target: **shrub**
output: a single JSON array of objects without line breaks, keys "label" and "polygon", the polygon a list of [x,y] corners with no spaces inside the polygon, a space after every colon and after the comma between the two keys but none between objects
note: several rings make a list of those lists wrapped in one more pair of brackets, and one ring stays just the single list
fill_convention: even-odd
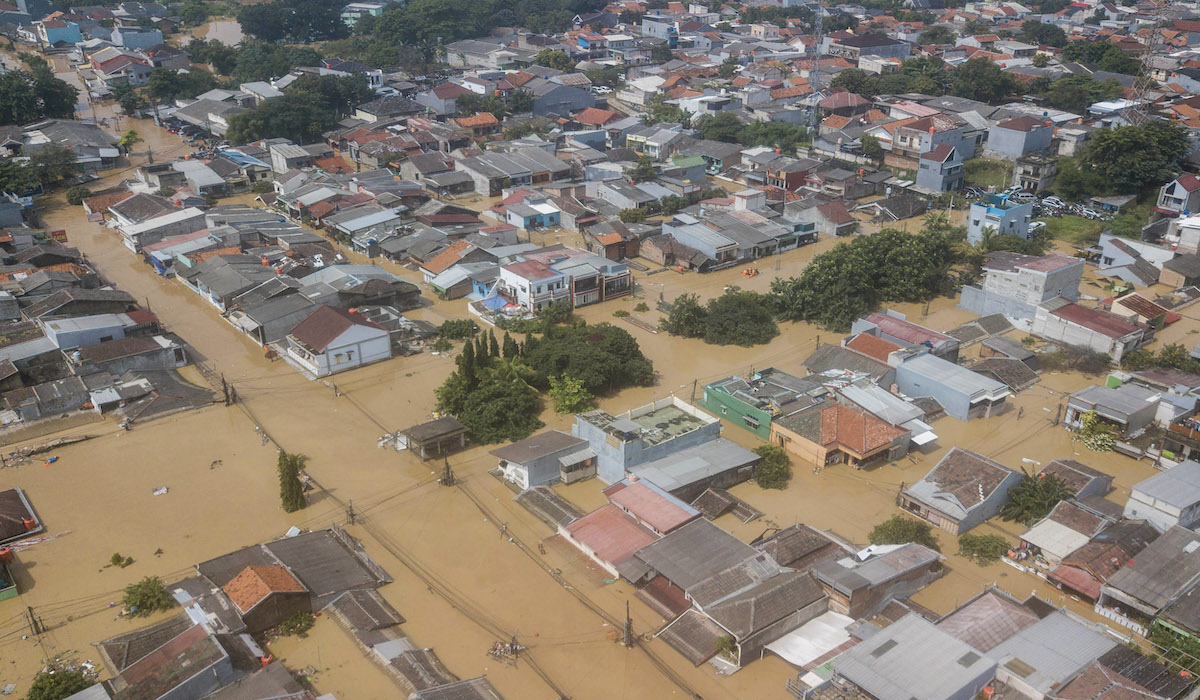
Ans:
[{"label": "shrub", "polygon": [[998,534],[980,535],[964,534],[959,537],[959,553],[964,556],[975,559],[984,564],[992,563],[1003,557],[1009,549],[1007,541]]},{"label": "shrub", "polygon": [[26,700],[62,700],[75,694],[91,686],[92,682],[82,671],[59,668],[51,671],[43,671],[35,677],[26,696]]},{"label": "shrub", "polygon": [[629,311],[623,309],[619,309],[614,311],[612,315],[617,318],[625,318],[631,315]]},{"label": "shrub", "polygon": [[735,660],[737,653],[736,644],[732,636],[728,635],[724,635],[719,637],[715,640],[716,644],[716,649],[719,654],[730,660]]},{"label": "shrub", "polygon": [[1089,449],[1100,452],[1113,450],[1118,434],[1118,428],[1100,417],[1094,409],[1086,412],[1081,416],[1079,429],[1075,432],[1072,439],[1082,444]]},{"label": "shrub", "polygon": [[432,350],[438,352],[445,352],[450,350],[453,344],[447,339],[443,337],[439,337],[432,345]]},{"label": "shrub", "polygon": [[175,606],[176,602],[158,576],[151,576],[129,585],[124,590],[123,601],[133,616],[147,616],[157,611],[170,609]]},{"label": "shrub", "polygon": [[274,186],[270,181],[264,180],[260,180],[251,187],[251,192],[255,194],[266,194],[274,191]]},{"label": "shrub", "polygon": [[161,197],[170,198],[174,196],[178,191],[173,187],[168,186],[164,186],[157,190],[155,194]]},{"label": "shrub", "polygon": [[315,616],[311,613],[302,611],[298,611],[293,613],[279,625],[278,630],[281,635],[290,636],[306,637],[308,632],[313,626],[315,622]]},{"label": "shrub", "polygon": [[1105,353],[1094,351],[1084,347],[1067,345],[1056,351],[1044,354],[1039,357],[1039,363],[1042,370],[1077,371],[1089,375],[1096,375],[1105,373],[1111,368],[1111,357]]},{"label": "shrub", "polygon": [[582,382],[563,374],[559,379],[551,376],[549,394],[553,401],[555,412],[569,414],[579,413],[590,409],[594,403],[594,397],[584,386]]},{"label": "shrub", "polygon": [[647,217],[647,212],[643,209],[633,208],[623,209],[618,212],[618,219],[624,223],[640,223],[645,221]]},{"label": "shrub", "polygon": [[752,450],[762,458],[755,470],[754,477],[757,484],[763,489],[785,489],[792,476],[789,455],[785,449],[776,445],[762,445]]},{"label": "shrub", "polygon": [[443,322],[438,328],[437,331],[440,337],[451,340],[459,340],[471,337],[480,329],[474,320],[466,319],[457,319]]},{"label": "shrub", "polygon": [[939,550],[938,542],[929,523],[909,518],[899,515],[895,515],[875,527],[867,537],[872,544],[904,544],[912,542],[918,543],[935,550]]},{"label": "shrub", "polygon": [[66,200],[68,204],[77,206],[82,204],[83,200],[91,195],[91,191],[86,186],[73,186],[66,191]]},{"label": "shrub", "polygon": [[649,306],[644,302],[640,302],[634,307],[634,311],[640,313],[644,313],[649,311]]},{"label": "shrub", "polygon": [[280,450],[277,462],[277,469],[280,485],[280,492],[281,504],[285,512],[291,513],[300,510],[307,505],[300,477],[300,471],[306,458],[302,455],[292,454]]},{"label": "shrub", "polygon": [[134,560],[130,557],[123,556],[119,553],[114,553],[110,559],[110,565],[121,568],[125,568],[133,564]]}]

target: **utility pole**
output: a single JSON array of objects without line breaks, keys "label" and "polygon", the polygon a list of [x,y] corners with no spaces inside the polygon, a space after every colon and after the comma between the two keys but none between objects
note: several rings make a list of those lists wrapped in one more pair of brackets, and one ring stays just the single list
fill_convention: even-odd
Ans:
[{"label": "utility pole", "polygon": [[1056,414],[1054,419],[1052,425],[1056,426],[1059,424],[1062,413],[1063,406],[1061,402],[1057,406]]},{"label": "utility pole", "polygon": [[698,379],[694,379],[693,382],[691,393],[690,403],[694,403],[695,399],[696,390],[698,382]]},{"label": "utility pole", "polygon": [[449,463],[448,458],[444,458],[444,465],[443,474],[439,481],[443,486],[454,486],[456,482]]},{"label": "utility pole", "polygon": [[223,374],[221,376],[222,387],[222,391],[224,399],[224,405],[229,407],[230,403],[230,398],[229,387],[225,378]]},{"label": "utility pole", "polygon": [[356,513],[354,509],[352,500],[350,500],[348,504],[347,511],[347,517],[350,525],[354,525],[356,521]]},{"label": "utility pole", "polygon": [[632,648],[633,644],[632,631],[632,621],[630,615],[629,603],[627,599],[626,604],[626,615],[624,624],[623,643],[626,648]]}]

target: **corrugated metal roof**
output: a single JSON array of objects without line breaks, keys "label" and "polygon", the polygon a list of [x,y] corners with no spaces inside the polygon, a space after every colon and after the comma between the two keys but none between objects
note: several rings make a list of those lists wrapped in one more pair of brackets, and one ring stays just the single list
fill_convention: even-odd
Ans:
[{"label": "corrugated metal roof", "polygon": [[1116,640],[1099,630],[1076,621],[1061,612],[1054,612],[1033,625],[1022,630],[992,650],[999,663],[1040,692],[1047,694],[1064,684],[1102,655],[1117,645]]}]

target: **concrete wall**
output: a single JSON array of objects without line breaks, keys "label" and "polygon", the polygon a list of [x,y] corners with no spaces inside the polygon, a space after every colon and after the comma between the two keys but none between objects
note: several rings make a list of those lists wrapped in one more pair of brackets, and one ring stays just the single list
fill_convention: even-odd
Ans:
[{"label": "concrete wall", "polygon": [[1033,325],[1032,333],[1038,337],[1084,347],[1109,354],[1115,362],[1119,362],[1125,353],[1135,350],[1142,344],[1141,333],[1131,334],[1118,340],[1067,321],[1042,308],[1038,308]]},{"label": "concrete wall", "polygon": [[973,244],[981,244],[984,228],[994,227],[996,235],[1015,234],[1027,239],[1029,238],[1029,225],[1032,218],[1033,206],[1032,202],[1005,209],[991,207],[984,203],[977,202],[972,204],[968,213],[967,232],[967,241]]},{"label": "concrete wall", "polygon": [[1007,318],[1032,323],[1036,315],[1037,307],[1033,305],[1006,296],[1002,296],[976,287],[963,286],[958,306],[976,315],[983,316],[994,314],[1002,314]]},{"label": "concrete wall", "polygon": [[996,154],[1013,157],[1018,157],[1049,148],[1053,137],[1053,127],[1039,126],[1028,132],[1003,128],[995,125],[989,130],[988,145],[988,150]]},{"label": "concrete wall", "polygon": [[933,397],[943,406],[947,415],[965,421],[969,419],[970,403],[970,396],[959,390],[944,383],[936,381],[914,371],[911,367],[901,364],[896,370],[896,383],[901,393],[909,397]]},{"label": "concrete wall", "polygon": [[1144,519],[1161,532],[1165,531],[1175,525],[1189,529],[1193,528],[1200,520],[1200,502],[1191,505],[1183,509],[1163,502],[1146,494],[1134,487],[1124,509],[1124,517],[1131,519]]}]

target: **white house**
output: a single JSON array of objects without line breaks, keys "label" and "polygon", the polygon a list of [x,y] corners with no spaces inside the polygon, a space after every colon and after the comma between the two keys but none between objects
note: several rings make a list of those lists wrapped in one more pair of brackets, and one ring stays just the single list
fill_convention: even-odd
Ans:
[{"label": "white house", "polygon": [[323,305],[294,327],[286,339],[285,360],[311,377],[320,377],[389,358],[392,354],[390,338],[387,330],[366,318],[348,310]]},{"label": "white house", "polygon": [[571,298],[567,277],[544,263],[533,259],[501,266],[497,292],[514,303],[530,311],[535,311],[556,301]]},{"label": "white house", "polygon": [[1162,472],[1154,475],[1132,487],[1124,512],[1125,518],[1145,520],[1159,531],[1164,532],[1174,526],[1192,529],[1200,522],[1200,463],[1189,460]]}]

